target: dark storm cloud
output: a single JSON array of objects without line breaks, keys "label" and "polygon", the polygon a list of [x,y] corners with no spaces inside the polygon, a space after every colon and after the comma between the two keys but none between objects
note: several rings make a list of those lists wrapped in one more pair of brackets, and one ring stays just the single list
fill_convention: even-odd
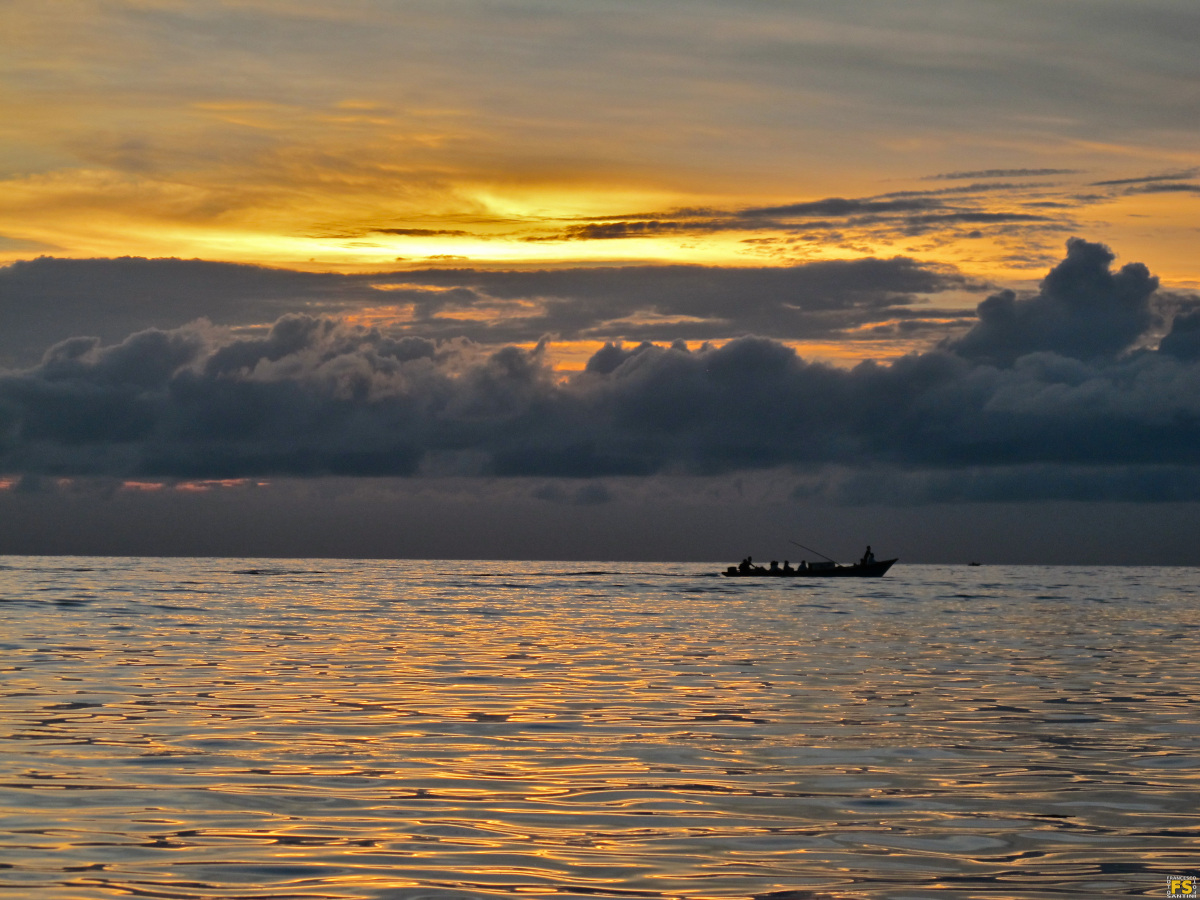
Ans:
[{"label": "dark storm cloud", "polygon": [[[757,332],[787,339],[813,338],[912,311],[917,297],[972,285],[956,273],[933,269],[906,258],[816,262],[794,267],[717,269],[695,266],[650,266],[526,272],[430,272],[415,276],[420,283],[439,288],[454,286],[475,293],[478,303],[536,300],[540,310],[515,321],[506,319],[476,325],[464,332],[464,322],[438,318],[457,302],[452,296],[433,290],[420,300],[421,329],[437,336],[467,335],[479,341],[516,340],[550,333],[563,338],[610,339],[618,334],[630,340],[714,339]],[[405,274],[405,283],[412,283],[413,275]]]},{"label": "dark storm cloud", "polygon": [[71,335],[90,334],[111,343],[146,327],[177,328],[201,316],[226,325],[248,325],[271,321],[288,312],[303,310],[333,312],[345,309],[349,302],[368,300],[374,292],[352,277],[194,260],[125,258],[84,260],[41,258],[0,267],[0,364],[35,360],[46,346]]},{"label": "dark storm cloud", "polygon": [[[1162,350],[1125,353],[1149,322],[1148,299],[1156,281],[1137,263],[1111,272],[1112,253],[1102,246],[1075,239],[1034,297],[985,300],[977,327],[957,342],[889,364],[866,363],[848,370],[807,362],[776,341],[751,336],[690,352],[685,345],[605,346],[580,373],[563,380],[547,364],[543,347],[487,349],[470,342],[395,337],[322,317],[286,315],[263,337],[244,337],[203,324],[139,332],[114,345],[79,337],[50,347],[39,366],[0,377],[0,471],[17,474],[189,478],[291,475],[416,476],[424,473],[574,478],[682,473],[715,474],[751,469],[845,467],[920,473],[925,496],[1025,494],[1004,485],[1032,484],[1026,494],[1061,498],[1109,484],[1100,494],[1155,499],[1196,482],[1187,472],[1200,463],[1200,368],[1196,356],[1197,314],[1179,314]],[[550,492],[543,500],[600,504],[607,494]],[[1011,473],[1037,472],[1032,482]]]},{"label": "dark storm cloud", "polygon": [[1200,308],[1175,316],[1170,332],[1160,341],[1159,351],[1180,359],[1193,362],[1200,362]]},{"label": "dark storm cloud", "polygon": [[968,359],[999,365],[1010,365],[1018,358],[1041,350],[1079,359],[1110,357],[1130,347],[1149,327],[1153,318],[1149,300],[1159,283],[1142,264],[1129,263],[1113,274],[1109,267],[1115,257],[1107,247],[1075,238],[1068,242],[1066,258],[1047,274],[1035,296],[1020,299],[1009,289],[988,297],[978,308],[979,322],[971,331],[948,344],[956,353]]},{"label": "dark storm cloud", "polygon": [[704,339],[759,332],[792,339],[823,336],[880,319],[906,315],[919,296],[971,285],[964,277],[902,258],[808,263],[794,267],[732,268],[694,266],[644,266],[504,272],[463,269],[437,269],[366,275],[319,274],[199,261],[126,259],[110,260],[37,259],[0,269],[0,364],[33,364],[46,346],[73,335],[91,334],[110,344],[144,328],[174,329],[201,317],[221,326],[264,326],[290,311],[344,317],[364,308],[411,307],[411,320],[392,327],[397,333],[434,338],[468,337],[482,342],[530,342],[549,334],[564,338],[671,340],[677,337]]}]

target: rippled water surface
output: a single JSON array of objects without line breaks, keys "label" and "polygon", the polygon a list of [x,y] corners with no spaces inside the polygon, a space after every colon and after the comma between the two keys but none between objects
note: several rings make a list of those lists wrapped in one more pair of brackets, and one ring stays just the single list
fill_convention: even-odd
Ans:
[{"label": "rippled water surface", "polygon": [[1167,876],[1200,870],[1200,661],[1197,569],[896,566],[885,579],[726,580],[700,564],[100,559],[0,557],[0,892],[31,898],[460,898],[537,894],[561,897],[744,898],[1166,896]]}]

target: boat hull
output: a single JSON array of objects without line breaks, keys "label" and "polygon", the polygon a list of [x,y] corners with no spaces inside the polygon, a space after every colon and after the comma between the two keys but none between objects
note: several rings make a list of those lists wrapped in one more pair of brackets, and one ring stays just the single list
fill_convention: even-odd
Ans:
[{"label": "boat hull", "polygon": [[785,572],[778,570],[773,572],[767,569],[757,568],[744,572],[732,566],[723,573],[727,577],[752,577],[775,578],[816,577],[822,578],[833,577],[882,577],[899,558],[894,558],[865,564],[857,564],[844,566],[812,567]]}]

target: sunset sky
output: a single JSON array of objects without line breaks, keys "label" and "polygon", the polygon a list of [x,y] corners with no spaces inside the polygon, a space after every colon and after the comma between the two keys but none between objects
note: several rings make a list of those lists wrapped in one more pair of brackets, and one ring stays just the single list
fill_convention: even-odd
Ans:
[{"label": "sunset sky", "polygon": [[788,537],[827,543],[847,559],[866,543],[915,561],[1200,562],[1192,534],[1200,522],[1200,6],[1193,0],[650,0],[226,0],[10,0],[0,17],[0,552],[231,553],[713,559],[786,554]]}]

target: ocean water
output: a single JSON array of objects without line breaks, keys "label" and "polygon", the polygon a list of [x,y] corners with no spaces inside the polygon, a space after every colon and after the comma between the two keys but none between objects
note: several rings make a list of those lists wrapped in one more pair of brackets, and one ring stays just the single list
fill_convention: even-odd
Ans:
[{"label": "ocean water", "polygon": [[463,898],[538,895],[560,898],[910,898],[1166,896],[1168,876],[1200,872],[1200,569],[897,566],[883,579],[726,580],[713,574],[727,565],[6,557],[0,562],[0,893],[17,898]]}]

